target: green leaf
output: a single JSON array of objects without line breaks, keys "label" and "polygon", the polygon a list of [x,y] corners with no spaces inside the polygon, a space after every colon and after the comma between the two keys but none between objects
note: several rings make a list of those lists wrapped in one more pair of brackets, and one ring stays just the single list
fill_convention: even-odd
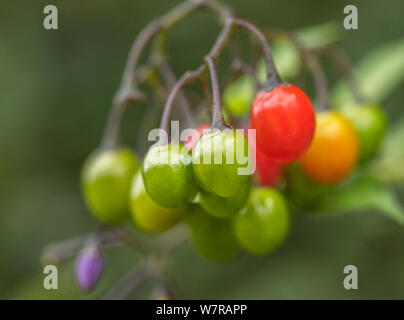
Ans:
[{"label": "green leaf", "polygon": [[[382,45],[363,58],[355,69],[355,73],[358,80],[360,89],[367,98],[374,102],[380,102],[394,90],[404,79],[404,38]],[[353,98],[348,86],[341,80],[336,85],[331,96],[331,100],[336,107],[340,107],[345,104],[351,102]]]},{"label": "green leaf", "polygon": [[318,213],[329,214],[341,214],[349,212],[355,212],[365,210],[375,210],[384,215],[392,219],[398,223],[404,226],[404,209],[398,200],[392,189],[378,179],[365,172],[360,172],[347,183],[325,197],[317,208]]}]

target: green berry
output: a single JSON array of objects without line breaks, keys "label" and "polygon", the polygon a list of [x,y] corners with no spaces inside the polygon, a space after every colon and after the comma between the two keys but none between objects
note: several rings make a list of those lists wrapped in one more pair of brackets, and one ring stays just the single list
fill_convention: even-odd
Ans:
[{"label": "green berry", "polygon": [[254,81],[248,75],[243,75],[228,85],[223,94],[223,102],[224,106],[228,112],[235,116],[240,117],[245,115],[249,110],[254,97],[256,92]]},{"label": "green berry", "polygon": [[218,262],[224,262],[233,259],[239,252],[239,247],[237,243],[228,220],[215,218],[208,214],[199,206],[194,206],[193,211],[187,218],[186,220],[191,230],[191,234],[193,242],[197,250],[200,254],[208,259]]},{"label": "green berry", "polygon": [[206,211],[208,213],[215,217],[220,218],[228,218],[234,215],[244,207],[247,202],[250,193],[251,187],[251,179],[249,179],[245,185],[241,189],[237,195],[233,197],[225,198],[216,195],[202,190],[199,194],[199,203]]},{"label": "green berry", "polygon": [[187,207],[179,208],[169,208],[161,207],[152,200],[146,191],[140,171],[134,177],[130,198],[130,206],[132,218],[137,226],[142,230],[147,232],[156,233],[164,232],[172,227],[176,224],[183,218],[187,211]]},{"label": "green berry", "polygon": [[377,105],[366,104],[361,106],[353,105],[347,106],[343,108],[343,112],[346,117],[350,119],[358,133],[360,145],[360,160],[364,162],[374,157],[378,152],[382,141],[385,135],[387,127],[387,119],[386,115],[381,107]]},{"label": "green berry", "polygon": [[155,202],[161,206],[169,208],[177,208],[183,206],[188,201],[192,200],[195,196],[197,191],[197,187],[196,183],[193,179],[192,173],[191,156],[189,150],[181,144],[175,143],[171,143],[167,145],[158,145],[152,146],[146,155],[142,167],[142,173],[146,189],[149,195]]},{"label": "green berry", "polygon": [[129,217],[128,201],[132,179],[138,167],[136,157],[132,151],[126,148],[121,149],[101,150],[97,150],[91,154],[84,164],[81,178],[84,197],[88,206],[93,214],[103,223],[116,223],[121,222]]},{"label": "green berry", "polygon": [[250,252],[259,255],[267,254],[277,249],[285,240],[289,232],[290,226],[290,217],[286,202],[281,193],[274,189],[268,188],[259,188],[251,191],[249,202],[246,208],[238,213],[233,219],[233,230],[240,246]]},{"label": "green berry", "polygon": [[252,162],[248,150],[248,143],[243,134],[233,129],[217,129],[204,134],[197,142],[193,149],[192,157],[193,171],[197,181],[204,190],[222,197],[232,197],[237,195],[243,186],[247,184],[249,179],[249,175],[243,175],[241,171],[249,172],[248,166]]}]

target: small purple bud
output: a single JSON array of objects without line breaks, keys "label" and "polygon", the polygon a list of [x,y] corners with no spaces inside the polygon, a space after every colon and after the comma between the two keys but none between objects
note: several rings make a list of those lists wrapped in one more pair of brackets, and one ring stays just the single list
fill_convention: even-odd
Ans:
[{"label": "small purple bud", "polygon": [[97,247],[93,246],[85,247],[77,258],[75,268],[77,281],[81,289],[85,291],[89,291],[95,286],[101,275],[103,268],[103,258],[100,252]]}]

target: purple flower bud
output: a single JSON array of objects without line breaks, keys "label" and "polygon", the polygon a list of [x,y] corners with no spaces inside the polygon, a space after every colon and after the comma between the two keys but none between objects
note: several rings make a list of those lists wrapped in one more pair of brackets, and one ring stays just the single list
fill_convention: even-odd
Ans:
[{"label": "purple flower bud", "polygon": [[103,269],[103,258],[100,252],[97,247],[92,246],[84,248],[80,254],[77,258],[75,268],[77,281],[82,290],[86,291],[90,291],[96,284],[100,277]]}]

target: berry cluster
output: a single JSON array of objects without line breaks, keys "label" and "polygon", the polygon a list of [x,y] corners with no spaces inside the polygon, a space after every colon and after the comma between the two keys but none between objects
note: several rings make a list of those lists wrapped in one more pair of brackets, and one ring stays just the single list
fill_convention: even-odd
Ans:
[{"label": "berry cluster", "polygon": [[[302,89],[281,80],[273,61],[270,47],[263,33],[251,23],[238,18],[232,13],[205,0],[187,2],[172,14],[176,19],[201,6],[218,12],[226,22],[216,42],[200,67],[186,73],[177,81],[165,64],[159,64],[161,73],[171,80],[161,120],[161,129],[167,132],[173,103],[180,100],[186,105],[187,100],[181,89],[196,78],[204,81],[209,70],[212,93],[206,97],[211,122],[203,122],[193,126],[194,134],[184,141],[161,139],[149,148],[141,162],[130,148],[121,146],[118,141],[120,123],[126,104],[145,98],[137,86],[136,63],[141,52],[133,51],[134,58],[130,59],[119,91],[115,98],[112,111],[101,146],[92,153],[84,164],[81,180],[84,197],[90,211],[109,230],[128,222],[140,231],[155,234],[162,233],[181,223],[186,226],[195,248],[204,256],[215,261],[228,261],[238,255],[241,250],[257,255],[265,255],[279,248],[287,238],[291,225],[290,206],[285,195],[292,194],[292,200],[305,194],[311,200],[325,188],[340,183],[350,175],[359,163],[364,163],[376,155],[386,129],[386,118],[380,107],[359,101],[357,106],[348,106],[339,111],[329,111],[327,101],[318,101],[317,113],[310,99]],[[244,28],[256,37],[262,48],[265,60],[266,78],[264,82],[259,81],[254,68],[241,68],[245,72],[232,78],[221,96],[216,64],[216,59],[231,34],[236,28]],[[90,290],[98,280],[104,265],[101,249],[103,243],[110,241],[102,232],[90,238],[83,247],[76,264],[77,279],[83,290]],[[134,44],[135,49],[142,50],[148,41],[160,31],[159,25],[150,24]],[[185,112],[190,112],[189,106],[185,106]]]},{"label": "berry cluster", "polygon": [[[98,151],[90,156],[83,169],[83,188],[85,197],[91,211],[104,223],[115,223],[124,222],[129,213],[138,229],[148,232],[157,233],[166,231],[182,220],[189,226],[195,245],[203,255],[218,260],[234,257],[239,247],[256,254],[266,254],[280,246],[288,234],[290,222],[288,206],[285,199],[280,192],[273,188],[281,174],[281,161],[293,161],[307,149],[313,137],[315,123],[314,110],[308,97],[296,86],[280,84],[275,89],[268,91],[264,89],[257,94],[251,109],[251,128],[256,129],[257,146],[254,139],[248,143],[243,133],[223,123],[219,126],[213,125],[208,129],[206,123],[197,127],[198,137],[192,136],[185,145],[176,142],[164,143],[157,143],[148,150],[139,168],[134,153],[125,148],[110,149]],[[241,150],[244,155],[252,154],[257,160],[257,174],[260,186],[252,182],[251,174],[239,174],[239,169],[245,167],[248,163],[240,163],[235,150]],[[279,122],[284,126],[276,125],[273,131],[266,129]],[[278,143],[275,147],[271,144],[276,138]],[[273,154],[280,155],[274,159]],[[298,121],[292,121],[298,116]],[[286,122],[281,119],[291,119]]]}]

